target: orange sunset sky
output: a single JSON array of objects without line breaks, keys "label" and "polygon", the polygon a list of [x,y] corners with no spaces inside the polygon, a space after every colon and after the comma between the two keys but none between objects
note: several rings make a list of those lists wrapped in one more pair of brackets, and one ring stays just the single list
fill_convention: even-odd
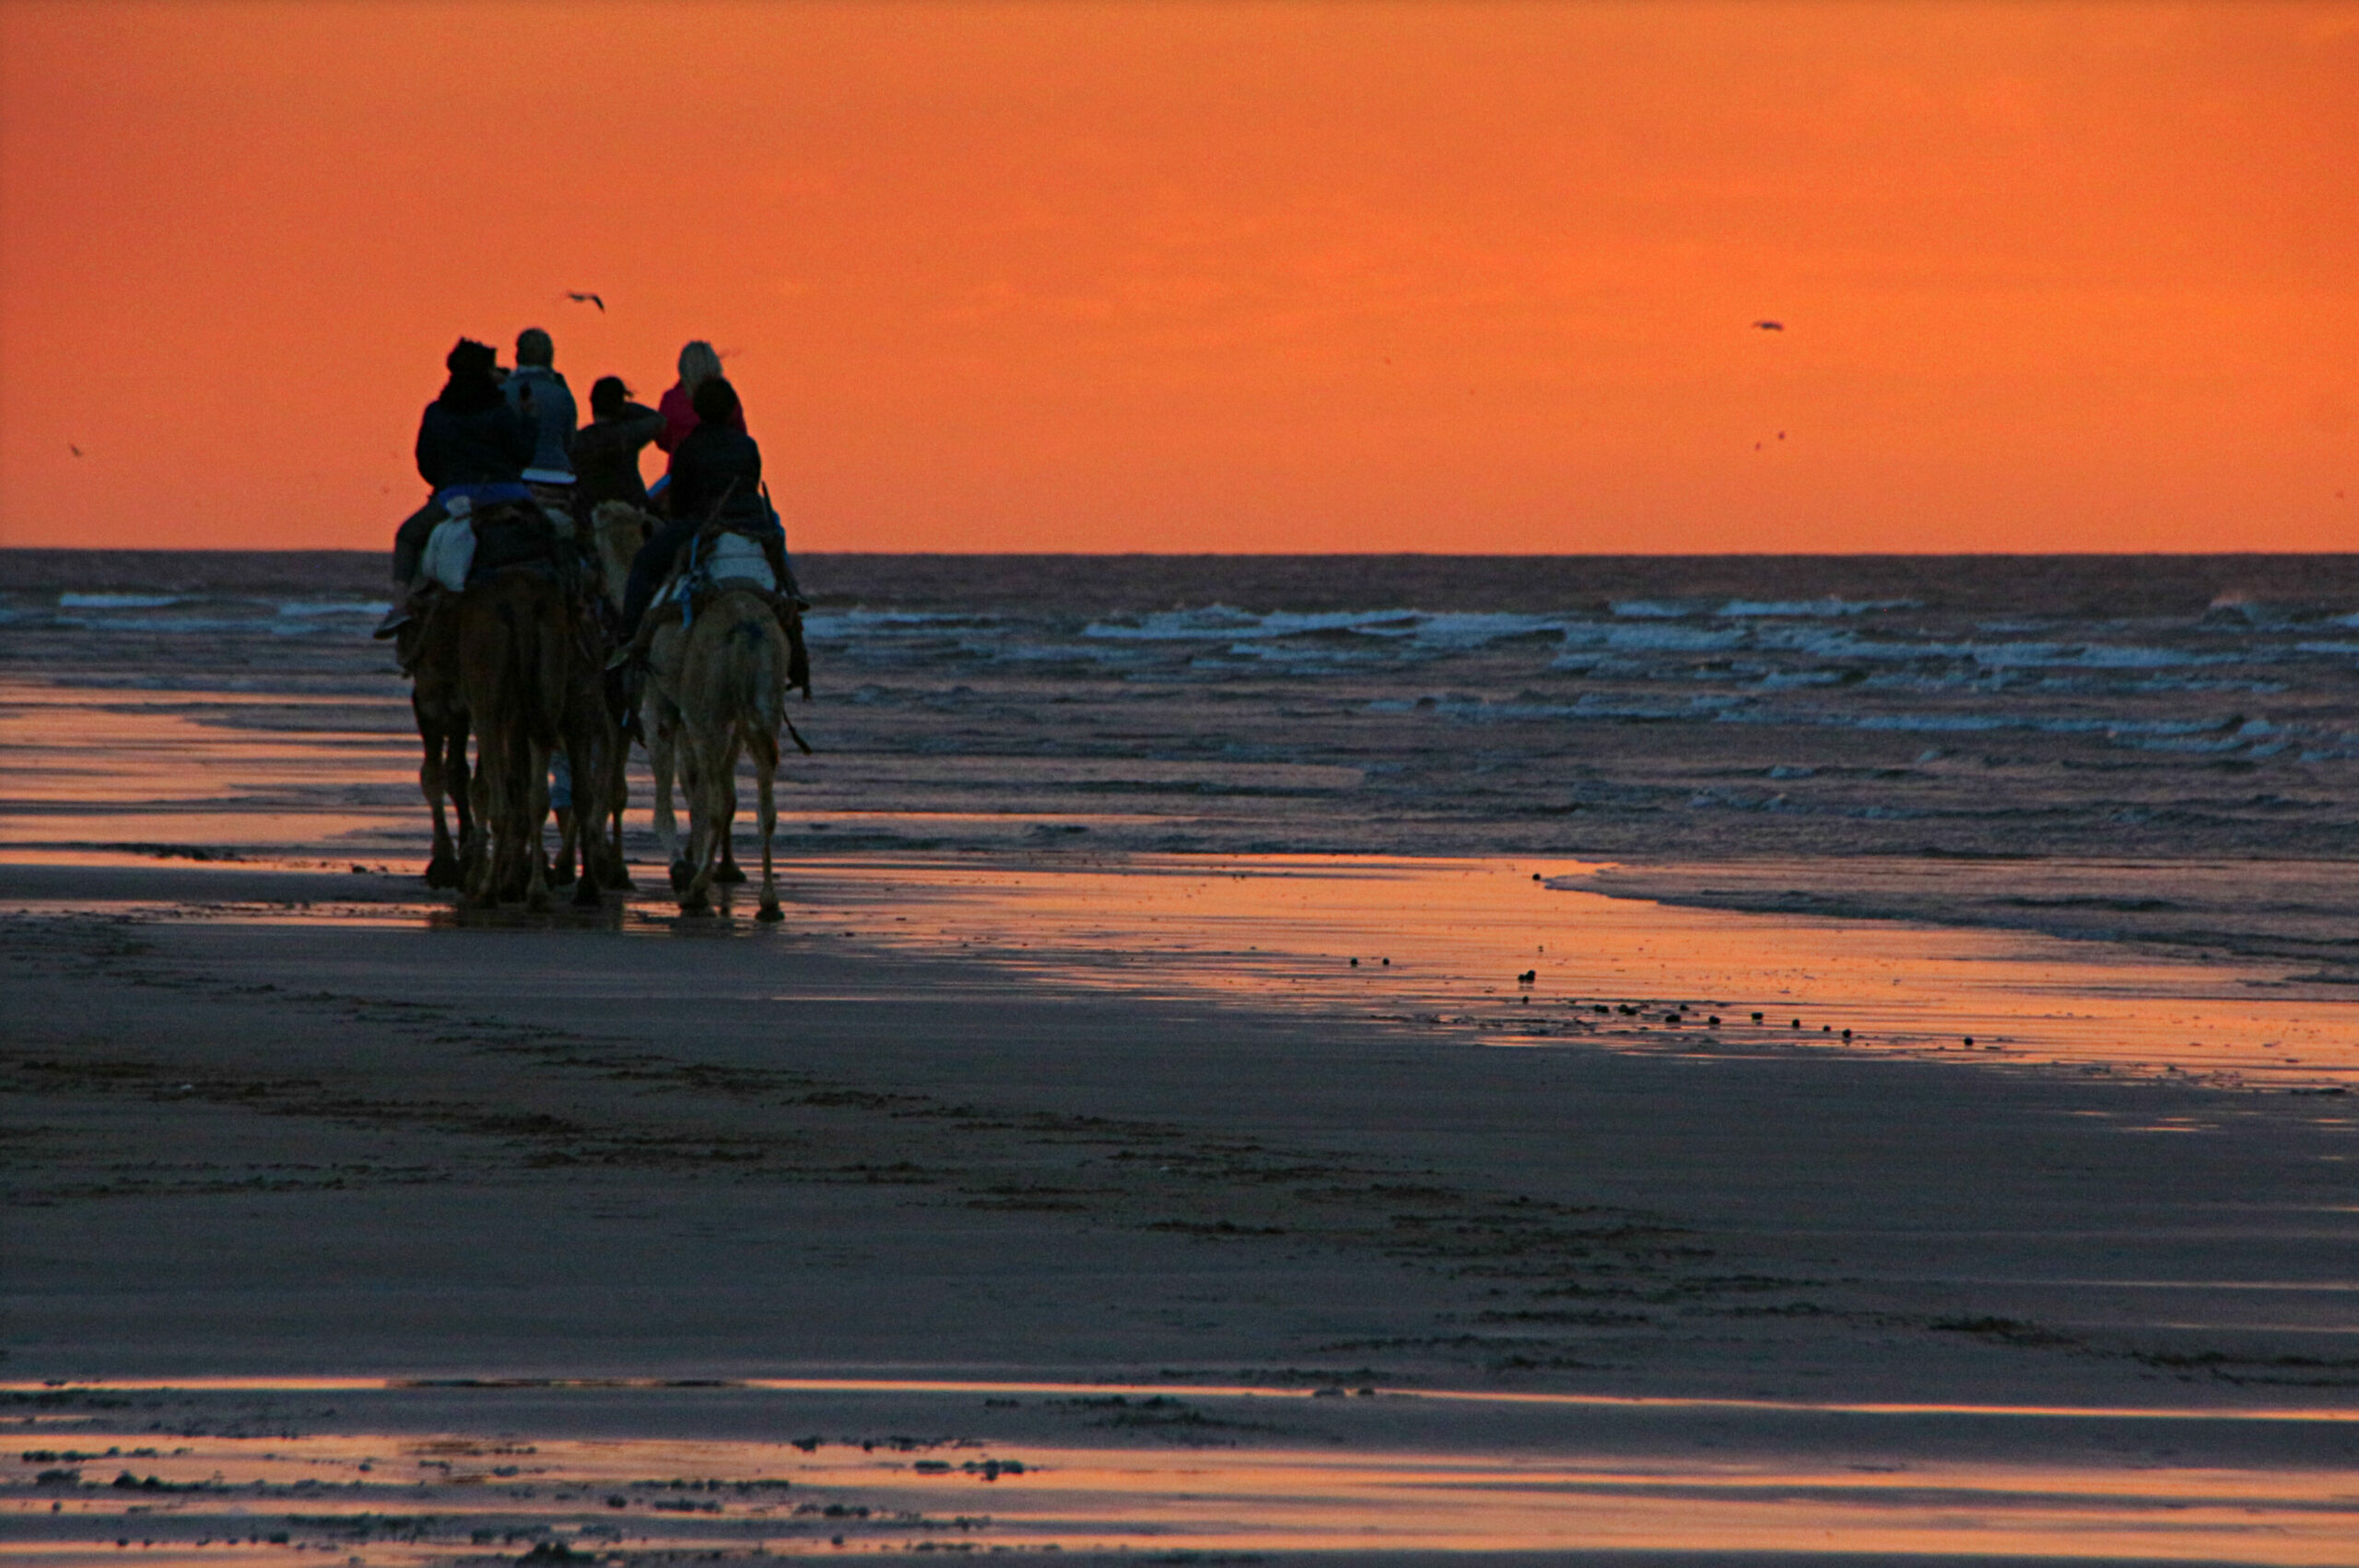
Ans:
[{"label": "orange sunset sky", "polygon": [[380,547],[422,494],[409,446],[452,339],[547,326],[574,390],[617,371],[651,403],[689,336],[722,346],[799,549],[1591,552],[2351,549],[2359,540],[2359,6],[898,4],[0,5],[0,544]]}]

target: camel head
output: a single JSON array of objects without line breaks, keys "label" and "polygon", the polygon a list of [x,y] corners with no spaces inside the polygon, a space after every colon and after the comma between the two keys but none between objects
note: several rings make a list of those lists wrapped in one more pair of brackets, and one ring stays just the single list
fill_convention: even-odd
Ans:
[{"label": "camel head", "polygon": [[655,531],[655,522],[644,510],[627,502],[611,500],[599,503],[593,512],[592,528],[605,593],[616,611],[620,612],[631,565],[638,552]]}]

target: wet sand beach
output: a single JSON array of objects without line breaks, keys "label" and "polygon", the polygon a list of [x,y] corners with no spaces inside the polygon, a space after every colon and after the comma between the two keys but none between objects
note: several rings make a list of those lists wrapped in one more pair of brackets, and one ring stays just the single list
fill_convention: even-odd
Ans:
[{"label": "wet sand beach", "polygon": [[[1089,1473],[1087,1506],[1047,1491],[974,1543],[1330,1549],[1363,1531],[1391,1547],[1598,1546],[1770,1550],[1832,1530],[1825,1549],[2332,1562],[2353,1527],[2352,1113],[2333,1065],[2261,1081],[2048,1053],[1796,1042],[1775,1030],[1613,1018],[1616,1036],[1521,1022],[1536,1007],[1447,968],[1471,938],[1401,921],[1392,967],[1419,986],[1420,1011],[1350,999],[1332,919],[1297,918],[1291,954],[1233,942],[1234,907],[1170,931],[1174,880],[1208,897],[1239,871],[1002,868],[1016,894],[949,898],[972,866],[806,866],[785,929],[678,919],[648,896],[604,918],[456,921],[395,875],[160,861],[4,866],[12,1059],[9,1400],[24,1451],[154,1456],[18,1467],[18,1517],[110,1551],[128,1505],[185,1549],[229,1518],[390,1562],[457,1550],[456,1527],[616,1549],[834,1547],[824,1507],[869,1508],[852,1544],[905,1547],[980,1504],[970,1461]],[[1666,909],[1632,943],[1817,942],[1813,1019],[1844,1017],[1895,954],[1843,951],[1880,930]],[[824,1511],[714,1516],[606,1507],[606,1478],[648,1480],[792,1481]],[[530,1446],[534,1495],[411,1491],[433,1443]],[[2107,954],[1981,956],[2095,995]],[[2126,1014],[2189,1004],[2153,989],[2154,965],[2118,954],[2108,1002]],[[1093,917],[1094,954],[1054,918],[1027,919],[1024,883],[1049,890]],[[320,1509],[268,1475],[295,1464],[354,1497]],[[398,1496],[352,1469],[356,1444],[401,1474]],[[123,1475],[229,1489],[131,1497]],[[1390,868],[1414,895],[1465,869]],[[1298,897],[1306,867],[1243,872]],[[2347,1003],[2307,1003],[2309,1025],[2333,1035]],[[1505,1407],[1433,1395],[1573,1396]]]},{"label": "wet sand beach", "polygon": [[2359,1532],[2359,1208],[2353,1196],[2359,1021],[2336,940],[2337,866],[2307,858],[1640,857],[1515,847],[1438,856],[1321,843],[1335,761],[1235,761],[1189,852],[1160,848],[1202,766],[1033,764],[1012,790],[956,800],[828,781],[826,751],[798,789],[785,924],[679,917],[633,824],[640,891],[589,915],[462,917],[425,888],[397,688],[332,651],[126,691],[103,658],[11,682],[0,705],[0,995],[6,1018],[3,1551],[37,1560],[672,1561],[702,1553],[1032,1551],[1532,1559],[2348,1562]]}]

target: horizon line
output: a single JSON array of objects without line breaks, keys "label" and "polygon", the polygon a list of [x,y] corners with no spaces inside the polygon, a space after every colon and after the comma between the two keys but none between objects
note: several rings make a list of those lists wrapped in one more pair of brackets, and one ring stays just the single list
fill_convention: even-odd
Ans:
[{"label": "horizon line", "polygon": [[[1783,559],[1865,560],[2001,559],[2307,558],[2359,556],[2359,547],[2324,550],[2271,549],[2174,549],[2048,551],[1663,551],[1660,552],[1232,551],[875,550],[800,549],[792,553],[804,557],[1131,560],[1262,559],[1609,560],[1697,560]],[[301,555],[383,556],[384,549],[345,546],[248,546],[18,545],[0,544],[0,555],[235,556]]]}]

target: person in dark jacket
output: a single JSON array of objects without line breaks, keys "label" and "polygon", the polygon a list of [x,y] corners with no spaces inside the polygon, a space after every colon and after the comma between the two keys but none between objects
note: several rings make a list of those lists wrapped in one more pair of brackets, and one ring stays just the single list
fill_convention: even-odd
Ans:
[{"label": "person in dark jacket", "polygon": [[398,527],[393,556],[393,605],[375,635],[388,637],[408,619],[411,587],[427,543],[436,526],[447,519],[450,496],[464,492],[478,504],[523,497],[521,474],[534,454],[536,430],[507,403],[498,379],[495,351],[487,345],[462,338],[446,357],[447,380],[440,394],[423,411],[415,447],[417,469],[435,494]]},{"label": "person in dark jacket", "polygon": [[603,501],[618,500],[644,508],[649,501],[640,465],[640,452],[662,434],[665,425],[662,413],[629,401],[629,390],[619,377],[606,376],[594,383],[589,395],[593,422],[576,432],[572,450],[578,503],[584,513]]},{"label": "person in dark jacket", "polygon": [[423,412],[415,453],[419,473],[438,492],[459,485],[517,483],[534,452],[536,429],[508,404],[496,375],[495,353],[487,345],[463,339],[445,359],[450,377],[440,393]]},{"label": "person in dark jacket", "polygon": [[669,573],[682,548],[713,521],[761,543],[780,591],[794,592],[793,579],[785,556],[783,533],[762,494],[760,448],[742,428],[742,404],[728,380],[715,376],[698,386],[694,404],[700,421],[673,454],[668,498],[672,518],[634,557],[622,617],[625,627],[638,628],[658,586]]},{"label": "person in dark jacket", "polygon": [[762,487],[759,446],[745,432],[742,405],[731,383],[716,375],[697,387],[694,407],[699,422],[673,453],[669,492],[672,520],[634,557],[622,621],[628,639],[613,662],[624,665],[642,657],[663,617],[649,614],[651,598],[687,543],[714,522],[760,543],[774,578],[773,606],[789,644],[788,685],[810,696],[810,664],[800,615],[804,605],[786,555],[783,529]]}]

